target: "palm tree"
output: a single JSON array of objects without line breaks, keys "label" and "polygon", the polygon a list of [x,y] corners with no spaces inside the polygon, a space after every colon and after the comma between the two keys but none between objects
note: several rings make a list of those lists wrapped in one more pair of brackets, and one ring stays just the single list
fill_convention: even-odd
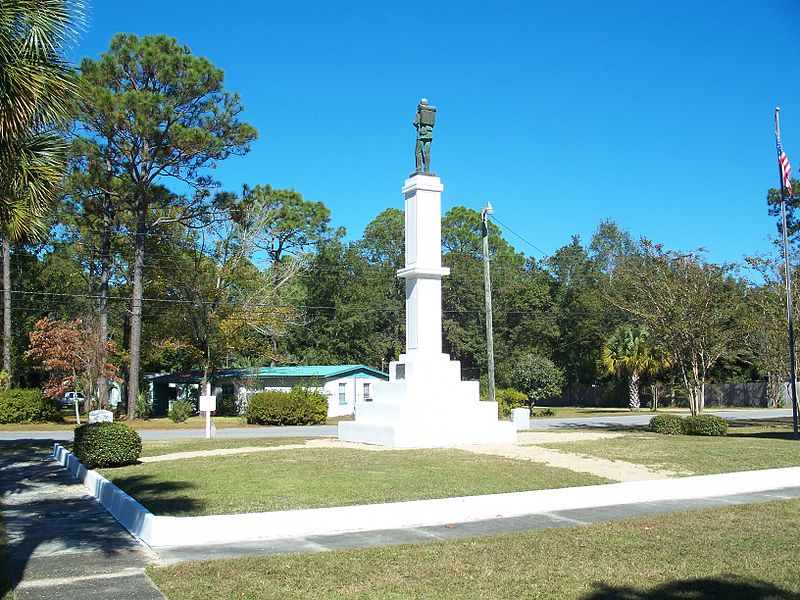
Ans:
[{"label": "palm tree", "polygon": [[77,81],[71,68],[63,57],[65,47],[75,36],[81,24],[83,5],[79,0],[3,0],[0,4],[0,234],[2,238],[4,323],[3,330],[3,368],[10,374],[10,350],[11,308],[9,264],[11,242],[46,233],[45,217],[59,195],[60,183],[66,167],[66,146],[57,129],[68,121],[78,90]]},{"label": "palm tree", "polygon": [[641,326],[636,327],[626,326],[617,329],[608,339],[602,348],[600,361],[601,367],[607,374],[620,376],[627,374],[629,378],[629,404],[630,410],[640,410],[640,394],[639,387],[641,374],[653,370],[658,359],[654,355],[651,348],[648,344],[649,332],[646,328]]}]

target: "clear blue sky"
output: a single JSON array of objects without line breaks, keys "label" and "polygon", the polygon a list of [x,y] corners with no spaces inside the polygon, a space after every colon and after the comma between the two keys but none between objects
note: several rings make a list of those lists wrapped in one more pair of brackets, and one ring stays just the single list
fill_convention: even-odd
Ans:
[{"label": "clear blue sky", "polygon": [[[241,94],[247,120],[261,133],[248,156],[225,161],[215,173],[225,190],[238,191],[243,182],[298,189],[307,199],[323,201],[332,211],[334,225],[346,226],[350,238],[360,237],[364,226],[386,207],[402,208],[401,185],[414,166],[414,112],[421,96],[438,107],[431,165],[444,184],[443,209],[459,204],[478,209],[489,199],[496,208],[496,217],[548,254],[567,243],[575,233],[587,242],[600,220],[609,217],[637,236],[645,236],[679,251],[706,246],[713,261],[736,260],[747,254],[768,251],[776,228],[766,212],[765,190],[778,184],[772,118],[774,106],[781,105],[782,141],[796,174],[800,171],[800,27],[800,3],[795,0],[727,1],[529,1],[513,2],[342,0],[338,1],[182,0],[89,0],[89,26],[73,53],[74,60],[104,52],[113,33],[168,34],[226,71],[226,88]],[[508,232],[505,236],[523,253],[542,256]]]}]

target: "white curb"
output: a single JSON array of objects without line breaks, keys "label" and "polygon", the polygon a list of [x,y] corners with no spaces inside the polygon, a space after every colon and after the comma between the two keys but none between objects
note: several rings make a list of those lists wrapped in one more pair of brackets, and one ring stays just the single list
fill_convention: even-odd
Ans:
[{"label": "white curb", "polygon": [[96,472],[88,469],[59,444],[55,444],[53,456],[87,487],[89,491],[132,534],[150,546],[181,546],[272,539],[387,529],[396,529],[521,516],[566,510],[659,501],[692,499],[758,492],[800,486],[800,467],[795,467],[658,480],[653,480],[522,492],[338,507],[213,516],[185,517],[156,516]]}]

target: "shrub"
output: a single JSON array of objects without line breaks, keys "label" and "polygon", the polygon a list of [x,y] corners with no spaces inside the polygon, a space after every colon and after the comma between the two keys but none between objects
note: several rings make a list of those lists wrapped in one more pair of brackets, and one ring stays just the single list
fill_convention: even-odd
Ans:
[{"label": "shrub", "polygon": [[58,422],[62,420],[59,403],[56,399],[44,397],[40,389],[12,389],[10,390],[0,390],[0,423],[27,423],[53,421]]},{"label": "shrub", "polygon": [[134,410],[135,414],[135,418],[147,420],[151,417],[153,413],[152,408],[146,394],[140,392],[136,398]]},{"label": "shrub", "polygon": [[266,391],[254,394],[249,399],[245,415],[249,424],[272,425],[307,425],[324,424],[327,418],[328,406],[328,401],[325,395],[319,392],[300,387],[296,387],[289,392],[277,391]]},{"label": "shrub", "polygon": [[680,435],[684,433],[684,419],[677,415],[671,414],[660,414],[651,418],[649,424],[649,428],[651,432],[673,435]]},{"label": "shrub", "polygon": [[188,418],[194,414],[195,408],[194,404],[189,401],[174,401],[167,415],[173,422],[180,423],[185,422]]},{"label": "shrub", "polygon": [[509,417],[511,409],[518,408],[525,408],[529,407],[529,400],[525,394],[517,390],[509,388],[510,389],[500,389],[496,390],[495,397],[498,405],[499,413],[502,418]]},{"label": "shrub", "polygon": [[556,417],[556,411],[551,408],[545,408],[543,409],[532,413],[532,417]]},{"label": "shrub", "polygon": [[135,463],[140,456],[142,447],[141,439],[137,432],[130,427],[121,423],[102,422],[82,425],[75,429],[73,451],[76,457],[89,468],[120,466]]},{"label": "shrub", "polygon": [[722,436],[726,435],[728,427],[728,421],[723,418],[714,415],[704,414],[693,416],[684,418],[684,433],[688,435],[709,436]]},{"label": "shrub", "polygon": [[237,396],[229,394],[227,395],[221,395],[217,397],[215,415],[218,416],[238,416],[238,411]]}]

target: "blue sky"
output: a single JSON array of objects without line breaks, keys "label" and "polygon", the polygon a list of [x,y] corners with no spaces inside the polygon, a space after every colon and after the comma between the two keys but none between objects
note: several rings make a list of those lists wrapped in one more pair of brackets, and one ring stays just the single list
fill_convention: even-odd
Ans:
[{"label": "blue sky", "polygon": [[[386,207],[402,208],[401,184],[413,169],[415,130],[411,124],[418,100],[426,96],[438,109],[431,165],[444,184],[443,209],[459,204],[477,209],[491,200],[498,219],[547,254],[555,251],[577,234],[587,242],[601,219],[610,218],[633,233],[682,251],[705,247],[714,261],[739,260],[743,255],[769,251],[775,223],[766,213],[765,190],[778,184],[772,119],[775,105],[781,105],[782,142],[797,175],[800,170],[800,83],[796,66],[800,57],[800,3],[795,0],[729,1],[613,1],[441,2],[232,0],[226,3],[201,0],[89,0],[89,26],[73,52],[74,61],[104,52],[113,33],[169,34],[225,71],[227,89],[241,94],[245,117],[261,134],[249,155],[224,161],[214,174],[225,190],[236,191],[245,183],[297,189],[308,199],[323,201],[332,211],[334,225],[346,227],[350,238],[360,237],[364,226]],[[505,235],[520,251],[541,258],[542,254],[511,234]]]}]

